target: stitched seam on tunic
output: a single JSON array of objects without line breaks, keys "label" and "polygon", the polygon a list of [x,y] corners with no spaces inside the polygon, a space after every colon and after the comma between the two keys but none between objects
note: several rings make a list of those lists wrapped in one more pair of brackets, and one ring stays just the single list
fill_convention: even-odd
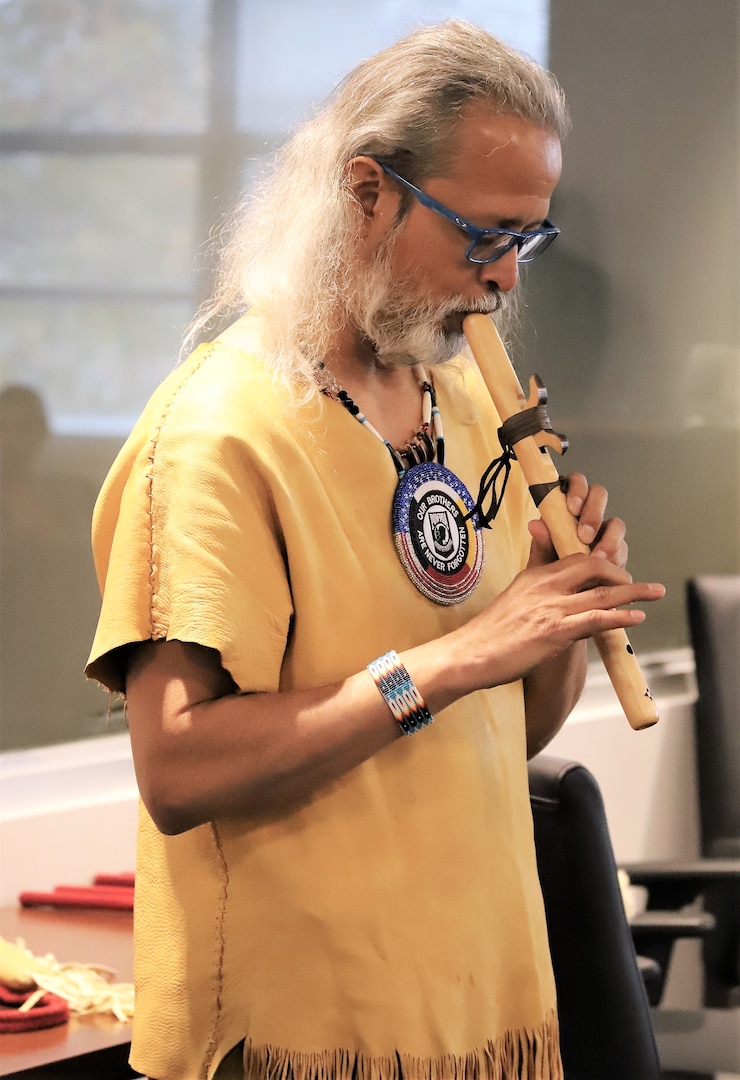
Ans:
[{"label": "stitched seam on tunic", "polygon": [[[147,474],[147,489],[149,528],[149,601],[150,635],[152,640],[157,640],[157,619],[155,615],[156,603],[158,595],[155,587],[156,572],[154,556],[154,487],[155,457],[165,424],[179,395],[190,380],[213,354],[219,342],[213,342],[204,352],[198,363],[176,389],[164,408],[157,426],[154,431],[151,441],[148,456],[149,468]],[[160,633],[159,637],[166,636]]]},{"label": "stitched seam on tunic", "polygon": [[225,944],[224,924],[230,884],[229,871],[217,825],[212,821],[211,830],[221,871],[222,889],[216,917],[216,933],[218,954],[216,963],[215,984],[215,1009],[210,1037],[208,1041],[202,1076],[207,1077],[215,1054],[220,1035],[223,1004]]}]

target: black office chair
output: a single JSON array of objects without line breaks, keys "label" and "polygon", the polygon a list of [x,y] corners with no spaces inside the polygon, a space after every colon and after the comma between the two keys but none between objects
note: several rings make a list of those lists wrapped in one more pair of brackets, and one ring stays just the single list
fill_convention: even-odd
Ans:
[{"label": "black office chair", "polygon": [[[633,883],[648,888],[648,910],[634,928],[637,950],[656,960],[665,977],[675,937],[700,935],[703,939],[704,1003],[706,1007],[731,1007],[740,1005],[740,575],[699,576],[686,582],[687,617],[695,658],[698,695],[695,711],[698,791],[702,844],[702,856],[697,860],[630,864],[624,867]],[[662,993],[662,984],[650,1000],[658,1004]]]},{"label": "black office chair", "polygon": [[696,706],[696,738],[701,819],[702,851],[706,857],[740,858],[740,575],[699,576],[688,581],[686,589],[687,614],[695,660],[698,695]]},{"label": "black office chair", "polygon": [[[659,1080],[661,1075],[647,997],[623,903],[601,794],[593,775],[578,763],[540,754],[529,762],[529,780],[538,866],[544,901],[559,1004],[562,1055],[566,1080]],[[646,976],[655,977],[654,965],[646,963]]]}]

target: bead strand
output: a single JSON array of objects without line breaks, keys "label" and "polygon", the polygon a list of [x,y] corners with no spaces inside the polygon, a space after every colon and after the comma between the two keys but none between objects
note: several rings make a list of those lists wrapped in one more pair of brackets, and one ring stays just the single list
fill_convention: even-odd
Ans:
[{"label": "bead strand", "polygon": [[[392,459],[399,478],[404,476],[409,467],[436,460],[441,465],[444,461],[444,440],[441,417],[433,387],[424,369],[419,368],[419,383],[422,394],[422,425],[410,441],[402,447],[394,448],[370,422],[347,392],[332,378],[320,388],[324,395],[336,400],[374,436],[386,446]],[[320,370],[325,371],[324,367],[320,364]]]}]

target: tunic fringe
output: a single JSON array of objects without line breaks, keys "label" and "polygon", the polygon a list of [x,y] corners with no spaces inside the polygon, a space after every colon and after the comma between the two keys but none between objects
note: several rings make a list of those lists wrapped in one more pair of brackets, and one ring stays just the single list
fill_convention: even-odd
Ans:
[{"label": "tunic fringe", "polygon": [[399,1053],[393,1057],[372,1057],[343,1050],[328,1050],[321,1053],[302,1053],[273,1046],[255,1046],[248,1040],[244,1046],[244,1080],[562,1080],[562,1069],[559,1051],[559,1029],[556,1013],[551,1010],[540,1027],[533,1032],[509,1031],[481,1047],[462,1056],[447,1055],[432,1060]]}]

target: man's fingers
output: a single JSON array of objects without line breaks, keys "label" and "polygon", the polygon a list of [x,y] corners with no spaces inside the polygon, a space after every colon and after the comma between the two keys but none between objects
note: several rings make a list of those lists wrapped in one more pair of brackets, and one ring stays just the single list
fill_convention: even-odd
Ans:
[{"label": "man's fingers", "polygon": [[597,555],[581,553],[567,556],[558,562],[556,572],[562,576],[561,586],[564,592],[578,593],[601,586],[628,585],[632,583],[632,577],[626,569]]},{"label": "man's fingers", "polygon": [[572,612],[576,614],[591,611],[611,610],[642,602],[649,602],[662,598],[665,591],[664,587],[657,583],[631,583],[622,585],[601,585],[578,592],[571,598]]}]

